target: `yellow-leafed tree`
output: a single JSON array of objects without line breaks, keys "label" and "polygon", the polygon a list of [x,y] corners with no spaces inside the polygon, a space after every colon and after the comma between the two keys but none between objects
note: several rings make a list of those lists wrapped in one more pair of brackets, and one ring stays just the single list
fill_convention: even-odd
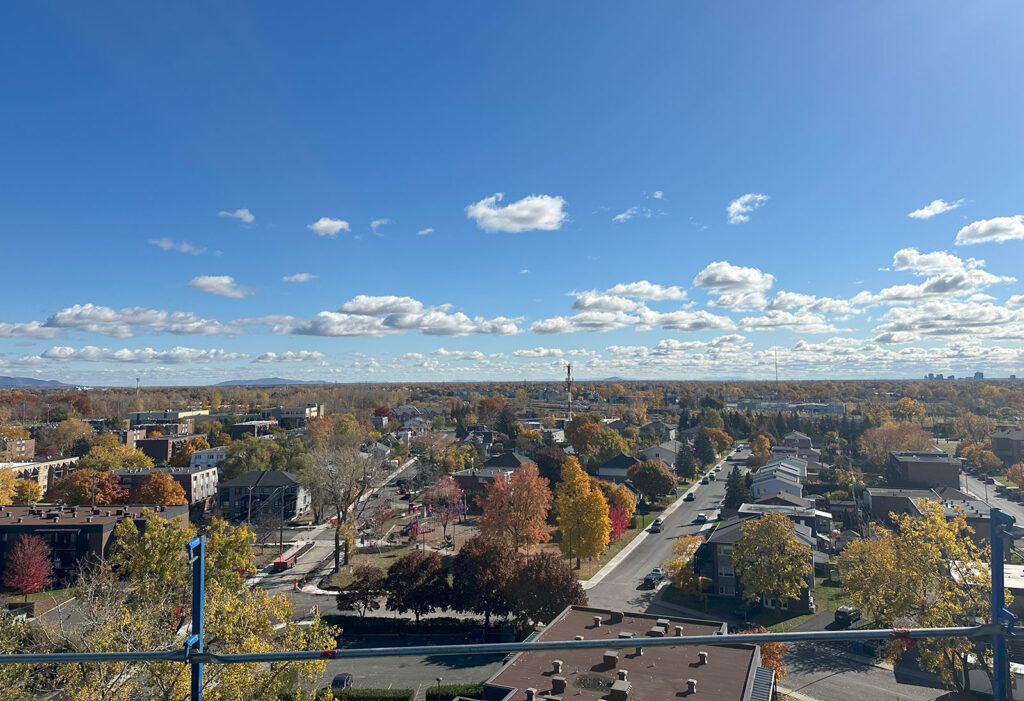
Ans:
[{"label": "yellow-leafed tree", "polygon": [[705,541],[700,535],[680,536],[673,542],[672,551],[672,558],[666,561],[663,566],[666,575],[672,582],[674,586],[687,593],[700,593],[699,579],[695,570],[694,561],[697,551]]},{"label": "yellow-leafed tree", "polygon": [[557,489],[555,503],[561,535],[560,549],[567,558],[576,558],[578,569],[582,557],[598,557],[608,545],[611,530],[608,503],[600,489],[592,485],[590,480],[574,457],[568,457],[563,465],[561,473],[562,480]]},{"label": "yellow-leafed tree", "polygon": [[784,602],[798,599],[812,572],[812,557],[810,547],[799,540],[796,536],[794,523],[783,513],[769,513],[760,518],[747,521],[741,527],[741,536],[733,548],[732,562],[743,588],[743,597],[751,602],[766,596]]}]

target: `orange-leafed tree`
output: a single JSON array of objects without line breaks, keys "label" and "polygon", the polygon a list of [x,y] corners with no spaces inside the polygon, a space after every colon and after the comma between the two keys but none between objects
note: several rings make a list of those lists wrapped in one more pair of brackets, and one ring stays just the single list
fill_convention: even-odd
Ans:
[{"label": "orange-leafed tree", "polygon": [[60,502],[73,506],[88,504],[105,505],[124,504],[128,491],[122,488],[117,477],[108,473],[102,473],[89,469],[80,469],[54,483],[47,491],[43,498],[48,502]]},{"label": "orange-leafed tree", "polygon": [[[775,671],[776,681],[782,680],[787,674],[785,663],[785,657],[789,651],[789,645],[785,643],[762,643],[757,644],[761,647],[761,666]],[[742,634],[768,633],[768,630],[759,626],[738,631],[734,631]]]},{"label": "orange-leafed tree", "polygon": [[135,504],[158,505],[180,505],[189,503],[183,488],[176,480],[165,472],[153,471],[129,492],[129,502]]},{"label": "orange-leafed tree", "polygon": [[209,443],[205,438],[193,438],[185,445],[175,451],[168,462],[169,465],[175,467],[186,467],[190,465],[192,454],[198,450],[205,450],[211,447]]},{"label": "orange-leafed tree", "polygon": [[538,468],[532,463],[527,463],[509,476],[499,474],[487,488],[485,493],[477,502],[483,511],[476,524],[480,533],[486,537],[507,542],[518,551],[550,540],[550,531],[546,523],[547,516],[551,506],[552,495],[547,480],[539,476]]},{"label": "orange-leafed tree", "polygon": [[422,502],[431,508],[433,517],[441,522],[444,537],[447,539],[447,528],[454,522],[459,510],[459,506],[464,492],[450,476],[445,476],[425,491],[422,496]]},{"label": "orange-leafed tree", "polygon": [[31,505],[40,501],[43,493],[42,489],[38,482],[32,479],[23,478],[17,480],[13,492],[13,503],[20,505]]},{"label": "orange-leafed tree", "polygon": [[40,591],[53,580],[52,558],[52,551],[48,544],[39,536],[21,535],[7,555],[3,580],[4,585],[25,596]]},{"label": "orange-leafed tree", "polygon": [[1016,463],[1009,468],[1006,474],[1007,479],[1017,485],[1019,488],[1024,489],[1024,463]]}]

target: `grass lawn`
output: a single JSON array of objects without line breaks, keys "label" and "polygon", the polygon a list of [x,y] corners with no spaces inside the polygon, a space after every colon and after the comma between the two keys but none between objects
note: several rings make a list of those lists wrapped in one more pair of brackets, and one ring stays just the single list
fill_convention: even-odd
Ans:
[{"label": "grass lawn", "polygon": [[[54,589],[27,595],[27,601],[35,603],[34,614],[38,616],[54,608],[75,596],[75,591],[71,588],[64,588],[60,589]],[[22,603],[26,601],[26,597],[8,592],[4,592],[0,594],[0,601],[15,603]]]}]

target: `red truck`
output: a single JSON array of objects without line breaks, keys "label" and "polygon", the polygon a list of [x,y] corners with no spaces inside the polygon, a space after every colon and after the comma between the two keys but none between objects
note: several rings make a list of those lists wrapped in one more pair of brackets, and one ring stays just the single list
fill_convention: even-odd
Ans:
[{"label": "red truck", "polygon": [[296,558],[294,555],[287,558],[278,558],[273,561],[273,572],[281,572],[291,568],[296,564]]}]

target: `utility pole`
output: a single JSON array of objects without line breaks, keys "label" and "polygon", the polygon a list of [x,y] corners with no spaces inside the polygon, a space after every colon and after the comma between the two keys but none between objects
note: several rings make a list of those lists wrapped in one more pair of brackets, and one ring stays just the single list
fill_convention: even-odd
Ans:
[{"label": "utility pole", "polygon": [[568,403],[567,404],[568,411],[567,412],[567,418],[568,422],[571,422],[573,418],[572,411],[572,388],[573,384],[572,373],[572,365],[568,363],[566,370],[566,378],[565,383]]}]

